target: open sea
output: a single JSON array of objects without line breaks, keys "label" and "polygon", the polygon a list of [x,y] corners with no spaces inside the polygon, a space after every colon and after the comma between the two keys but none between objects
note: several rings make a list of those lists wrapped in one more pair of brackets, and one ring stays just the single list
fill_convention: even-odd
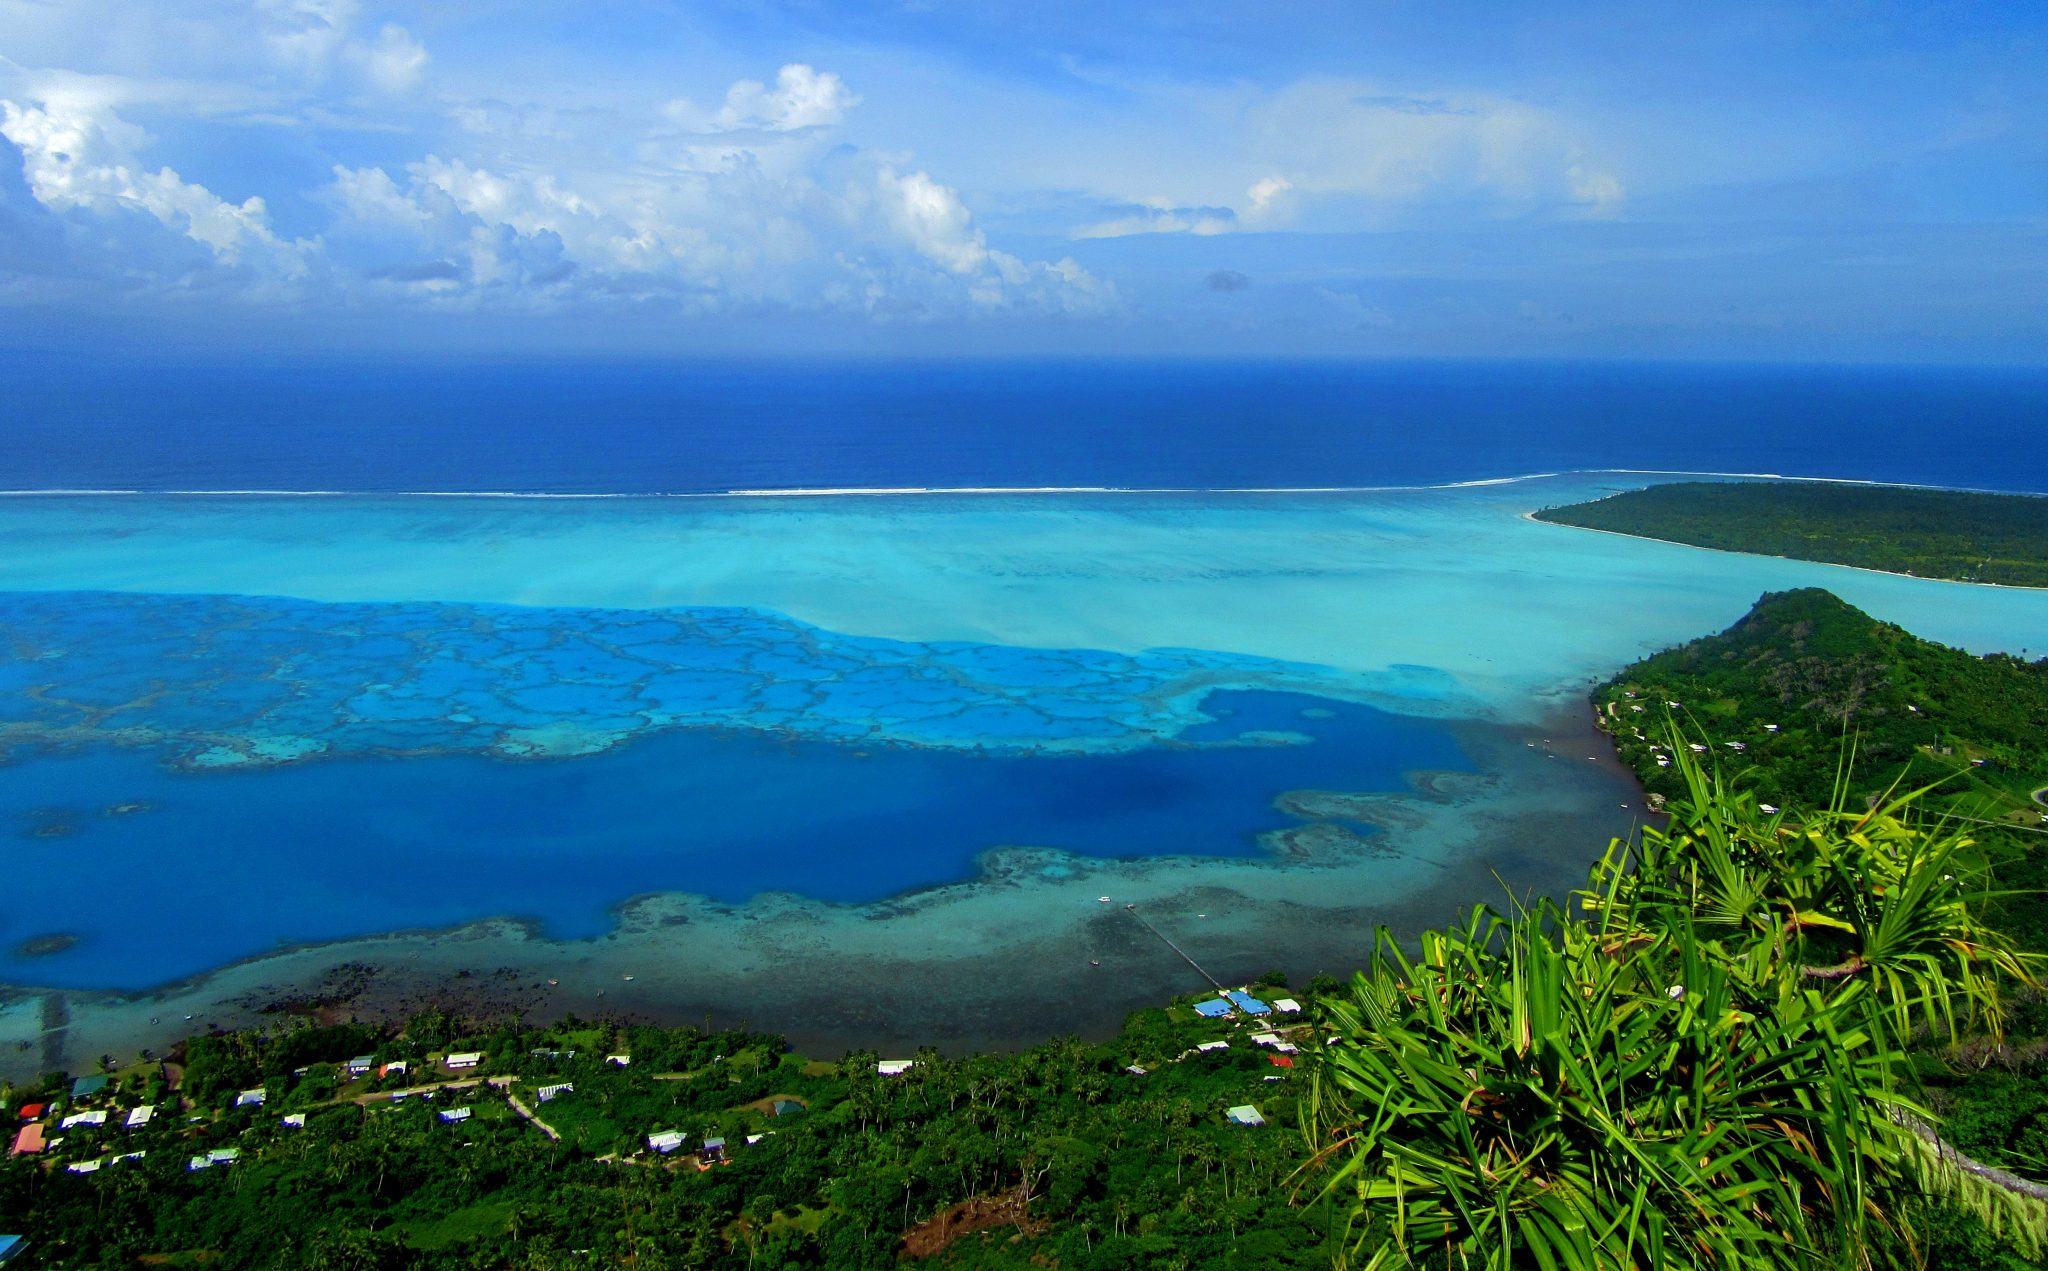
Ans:
[{"label": "open sea", "polygon": [[1513,362],[1352,363],[1038,362],[639,364],[562,363],[197,365],[22,358],[0,365],[0,488],[651,493],[842,487],[1265,487],[1418,485],[1581,469],[1735,471],[2039,490],[2048,480],[2039,464],[2013,461],[2038,452],[2048,408],[2048,370]]},{"label": "open sea", "polygon": [[15,359],[0,372],[0,823],[11,884],[0,898],[0,1074],[166,1041],[198,1023],[248,1023],[270,1003],[312,997],[357,1014],[440,1001],[471,1010],[745,1016],[812,1045],[996,1045],[1115,1026],[1123,1011],[1205,982],[1124,913],[1133,902],[1217,976],[1347,969],[1382,921],[1405,931],[1507,892],[1563,890],[1644,811],[1583,709],[1585,688],[1646,652],[1729,625],[1765,590],[1817,584],[1931,639],[2040,656],[2048,642],[2048,593],[1947,584],[1588,533],[1527,520],[1529,510],[1700,471],[2047,491],[2048,372],[2004,370],[1475,363],[309,364],[210,366]]}]

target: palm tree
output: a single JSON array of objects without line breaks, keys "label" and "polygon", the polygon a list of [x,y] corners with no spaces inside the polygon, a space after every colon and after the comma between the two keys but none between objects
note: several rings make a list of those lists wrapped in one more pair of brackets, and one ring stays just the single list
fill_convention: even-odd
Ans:
[{"label": "palm tree", "polygon": [[1684,758],[1689,793],[1664,831],[1645,831],[1639,851],[1615,843],[1570,912],[1548,901],[1502,915],[1480,907],[1457,926],[1425,935],[1413,957],[1382,929],[1369,966],[1327,1011],[1336,1041],[1321,1054],[1304,1120],[1327,1171],[1325,1194],[1350,1194],[1356,1253],[1371,1267],[1545,1268],[1784,1267],[1860,1263],[1896,1200],[1918,1192],[1927,1159],[1910,1127],[1928,1114],[1913,1101],[1903,1047],[1914,1024],[1997,1023],[2000,982],[2029,978],[2033,965],[1980,921],[1981,878],[1962,835],[1911,820],[1911,796],[1853,816],[1837,810],[1800,821],[1766,815]]}]

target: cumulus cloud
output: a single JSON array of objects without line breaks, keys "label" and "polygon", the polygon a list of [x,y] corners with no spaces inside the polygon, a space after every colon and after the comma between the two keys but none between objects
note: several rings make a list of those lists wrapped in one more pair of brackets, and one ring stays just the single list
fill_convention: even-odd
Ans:
[{"label": "cumulus cloud", "polygon": [[381,27],[375,41],[356,46],[353,56],[374,86],[388,93],[404,93],[422,81],[430,59],[425,48],[402,27],[395,24],[386,24]]},{"label": "cumulus cloud", "polygon": [[1219,269],[1208,274],[1204,280],[1204,284],[1209,290],[1221,292],[1241,291],[1249,288],[1251,284],[1250,278],[1242,272],[1228,269]]},{"label": "cumulus cloud", "polygon": [[37,107],[0,99],[0,133],[20,151],[24,183],[38,203],[56,213],[75,212],[102,217],[124,217],[140,211],[165,229],[205,246],[223,266],[249,266],[277,282],[303,279],[315,243],[283,241],[270,227],[264,199],[253,195],[235,204],[165,167],[150,168],[135,156],[147,134],[110,113],[54,98]]},{"label": "cumulus cloud", "polygon": [[789,64],[780,69],[774,89],[756,81],[740,81],[731,86],[713,123],[723,129],[762,129],[781,132],[840,124],[861,99],[849,91],[838,74],[820,72],[805,64]]},{"label": "cumulus cloud", "polygon": [[1246,211],[1246,220],[1270,218],[1281,207],[1283,198],[1293,187],[1292,182],[1283,177],[1275,175],[1266,177],[1254,183],[1247,191],[1248,205]]},{"label": "cumulus cloud", "polygon": [[[426,48],[401,26],[369,20],[355,0],[257,0],[256,22],[209,30],[236,86],[263,80],[263,92],[183,120],[361,129],[407,118],[418,149],[400,160],[334,162],[324,183],[272,189],[317,218],[303,238],[278,232],[263,192],[223,198],[162,160],[167,145],[131,121],[144,102],[154,118],[205,95],[158,91],[141,78],[48,71],[0,77],[0,134],[19,154],[23,183],[42,220],[0,217],[0,234],[35,235],[44,255],[53,240],[92,258],[94,277],[120,276],[140,294],[207,284],[261,297],[348,305],[367,297],[434,308],[551,311],[655,304],[686,315],[759,309],[849,313],[897,323],[979,313],[1097,313],[1116,305],[1115,291],[1071,260],[1030,261],[995,248],[958,191],[904,156],[847,144],[839,130],[860,99],[837,74],[797,62],[782,66],[770,82],[745,78],[727,87],[716,111],[697,111],[685,100],[591,109],[450,95],[436,104],[417,92],[433,64]],[[102,231],[51,240],[51,225]],[[0,240],[0,260],[14,257],[16,244]]]},{"label": "cumulus cloud", "polygon": [[430,61],[426,48],[403,27],[394,23],[382,23],[373,34],[363,29],[360,5],[354,0],[257,0],[257,27],[273,62],[311,82],[320,83],[336,73],[347,73],[380,92],[399,95],[413,89],[422,79]]}]

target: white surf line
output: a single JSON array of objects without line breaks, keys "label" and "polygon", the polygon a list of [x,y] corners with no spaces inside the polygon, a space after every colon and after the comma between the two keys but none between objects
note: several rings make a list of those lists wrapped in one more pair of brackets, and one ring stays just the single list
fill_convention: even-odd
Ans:
[{"label": "white surf line", "polygon": [[172,489],[25,488],[0,490],[0,497],[132,497],[141,496],[227,498],[420,498],[542,500],[664,499],[755,499],[778,498],[1058,495],[1276,495],[1422,492],[1493,487],[1578,476],[1672,476],[1851,485],[1884,488],[1936,490],[2048,498],[2048,492],[2003,490],[1927,483],[1745,471],[1618,468],[1586,468],[1419,484],[1237,487],[1174,486],[1170,487],[1127,486],[797,487],[742,488],[702,491],[585,492],[287,489]]}]

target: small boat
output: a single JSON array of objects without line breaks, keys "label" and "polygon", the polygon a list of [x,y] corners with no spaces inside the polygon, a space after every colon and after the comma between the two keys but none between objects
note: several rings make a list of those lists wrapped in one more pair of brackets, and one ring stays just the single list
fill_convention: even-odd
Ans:
[{"label": "small boat", "polygon": [[1101,964],[1099,960],[1091,959],[1090,962],[1091,967],[1100,967]]},{"label": "small boat", "polygon": [[622,980],[627,981],[631,981],[635,979],[635,976],[631,974],[622,974]]},{"label": "small boat", "polygon": [[1099,903],[1111,903],[1111,897],[1107,895],[1098,897]]}]

